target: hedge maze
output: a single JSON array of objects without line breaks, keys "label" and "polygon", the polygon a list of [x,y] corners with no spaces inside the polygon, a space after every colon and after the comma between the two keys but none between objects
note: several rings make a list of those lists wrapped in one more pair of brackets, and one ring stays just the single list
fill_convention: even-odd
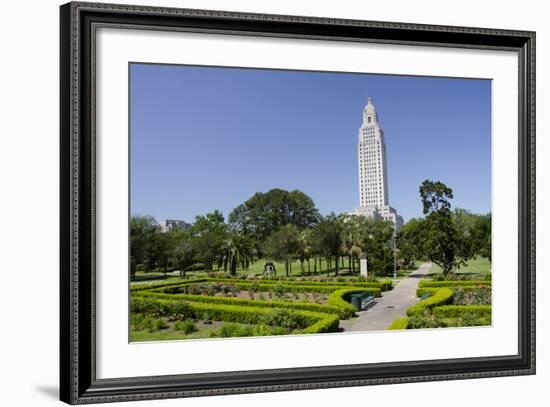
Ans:
[{"label": "hedge maze", "polygon": [[391,330],[447,327],[474,326],[484,326],[491,325],[492,308],[491,303],[491,280],[469,280],[447,281],[421,280],[416,294],[421,300],[406,310],[408,315],[397,319],[387,328]]},{"label": "hedge maze", "polygon": [[363,293],[380,296],[381,292],[392,289],[392,281],[369,282],[357,281],[327,282],[313,281],[219,278],[201,278],[159,283],[145,283],[133,285],[130,294],[131,328],[131,341],[239,336],[251,336],[337,332],[340,320],[351,318],[357,310],[349,301],[352,294]]}]

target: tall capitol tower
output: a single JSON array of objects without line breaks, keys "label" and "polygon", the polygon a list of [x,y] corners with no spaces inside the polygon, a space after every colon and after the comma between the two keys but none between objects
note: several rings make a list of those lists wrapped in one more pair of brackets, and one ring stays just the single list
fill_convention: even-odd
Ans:
[{"label": "tall capitol tower", "polygon": [[387,169],[386,162],[386,149],[384,139],[384,133],[380,126],[379,119],[371,97],[369,97],[367,104],[363,111],[363,121],[358,133],[359,192],[359,198],[360,206],[354,211],[351,214],[391,220],[398,231],[403,226],[403,218],[397,214],[395,209],[389,206]]}]

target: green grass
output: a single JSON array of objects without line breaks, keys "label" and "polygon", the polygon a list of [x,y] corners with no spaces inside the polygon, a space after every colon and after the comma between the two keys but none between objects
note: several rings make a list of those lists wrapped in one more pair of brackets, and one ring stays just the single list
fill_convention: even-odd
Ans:
[{"label": "green grass", "polygon": [[[317,265],[317,274],[313,274],[314,268],[314,262],[312,258],[310,261],[310,275],[308,271],[307,261],[304,261],[304,272],[306,276],[309,275],[315,276],[320,275],[327,275],[333,277],[335,274],[335,266],[333,260],[332,267],[329,271],[326,260],[323,258]],[[247,269],[237,268],[237,275],[247,274],[262,275],[264,270],[264,265],[268,260],[264,258],[252,262]],[[168,273],[165,279],[162,272],[155,271],[147,273],[138,270],[136,277],[140,278],[156,276],[160,280],[168,282],[179,279],[179,273]],[[341,257],[340,263],[339,276],[348,276],[348,269],[349,261],[347,257]],[[296,277],[301,276],[301,268],[299,259],[292,262],[292,269],[289,276]],[[186,271],[186,278],[202,278],[207,277],[206,271]],[[274,262],[276,269],[277,277],[286,277],[285,267],[283,262]],[[359,265],[356,261],[356,268],[354,277],[359,276]],[[213,272],[223,272],[223,268],[218,270],[215,265]],[[382,279],[392,277],[390,276],[378,276]],[[400,277],[405,277],[404,271]],[[140,283],[139,281],[131,283],[134,284]],[[145,280],[140,282],[145,283]]]},{"label": "green grass", "polygon": [[[461,273],[484,274],[491,274],[491,263],[488,258],[482,257],[476,257],[476,258],[469,260],[466,265],[455,271],[455,273]],[[437,264],[433,264],[428,274],[435,274],[442,273],[442,269]]]}]

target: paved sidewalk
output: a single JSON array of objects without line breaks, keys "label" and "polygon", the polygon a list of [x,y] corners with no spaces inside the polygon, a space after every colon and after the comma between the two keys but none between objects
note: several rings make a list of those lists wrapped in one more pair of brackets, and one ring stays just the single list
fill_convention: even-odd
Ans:
[{"label": "paved sidewalk", "polygon": [[348,332],[359,331],[368,331],[383,330],[387,329],[396,318],[406,316],[406,310],[417,302],[416,291],[418,287],[419,280],[426,276],[431,267],[431,263],[424,263],[407,277],[399,282],[392,290],[382,293],[382,297],[376,299],[376,303],[367,310],[363,311],[357,312],[358,317],[350,320],[341,320],[339,327]]}]

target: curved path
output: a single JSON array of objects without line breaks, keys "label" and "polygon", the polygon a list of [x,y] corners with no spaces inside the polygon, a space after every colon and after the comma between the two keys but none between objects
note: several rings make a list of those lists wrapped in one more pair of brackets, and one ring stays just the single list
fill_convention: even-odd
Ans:
[{"label": "curved path", "polygon": [[357,331],[367,331],[384,330],[388,328],[395,319],[406,315],[406,310],[417,302],[416,291],[418,287],[419,280],[426,276],[432,265],[431,263],[424,263],[420,267],[398,283],[392,290],[382,293],[382,297],[377,299],[374,305],[367,310],[357,312],[358,317],[353,319],[340,321],[340,328],[344,331],[350,332]]}]

